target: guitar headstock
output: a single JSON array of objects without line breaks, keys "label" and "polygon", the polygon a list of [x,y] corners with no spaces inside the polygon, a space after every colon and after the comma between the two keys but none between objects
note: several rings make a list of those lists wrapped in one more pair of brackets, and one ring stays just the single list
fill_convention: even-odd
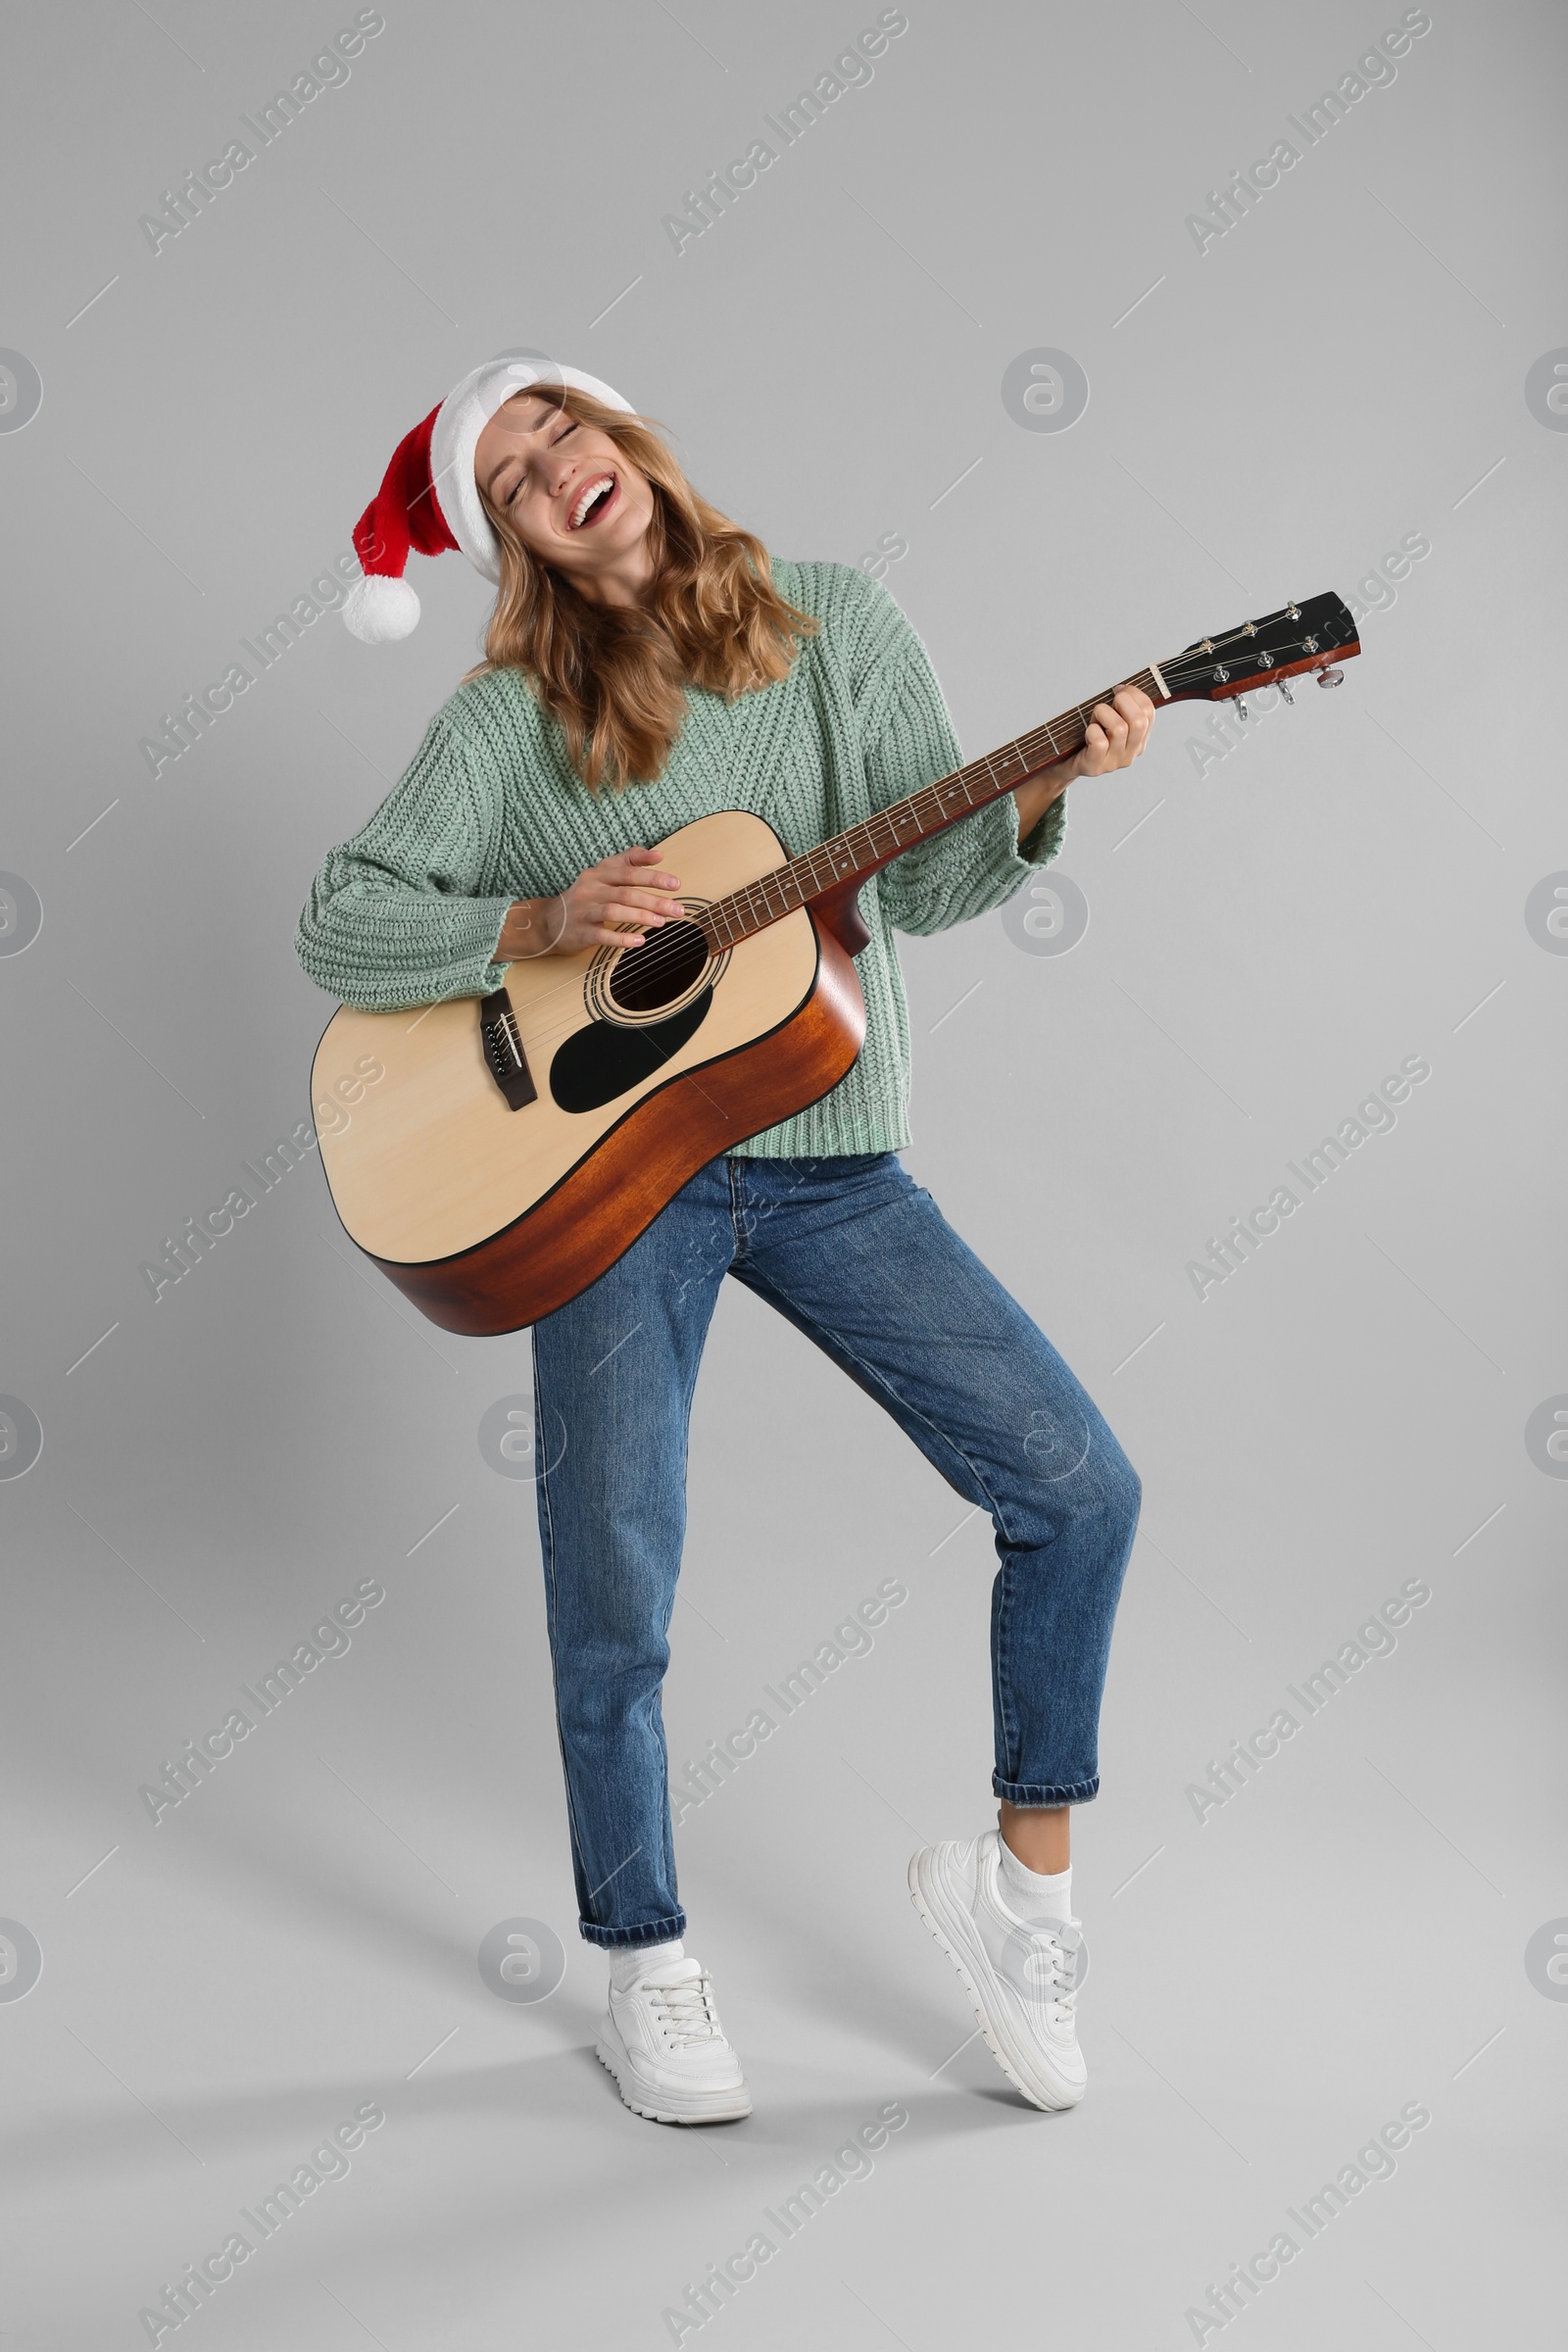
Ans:
[{"label": "guitar headstock", "polygon": [[1320,685],[1338,685],[1341,673],[1332,665],[1360,652],[1355,622],[1344,602],[1334,593],[1326,593],[1199,641],[1160,666],[1159,675],[1171,699],[1227,700],[1312,670],[1318,672]]}]

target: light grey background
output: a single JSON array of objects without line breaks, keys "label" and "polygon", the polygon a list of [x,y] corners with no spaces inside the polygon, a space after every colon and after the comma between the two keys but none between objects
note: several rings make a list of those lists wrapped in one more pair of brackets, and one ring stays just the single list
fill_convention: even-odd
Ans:
[{"label": "light grey background", "polygon": [[[144,2343],[137,2315],[364,2100],[387,2123],[202,2312],[209,2349],[667,2344],[662,2313],[888,2100],[910,2124],[702,2333],[760,2348],[1039,2340],[1137,2352],[1195,2340],[1185,2314],[1409,2101],[1433,2121],[1248,2313],[1253,2344],[1367,2348],[1546,2340],[1568,2009],[1526,1975],[1530,1939],[1566,1914],[1558,1684],[1566,1486],[1526,1453],[1526,1420],[1567,1386],[1560,1246],[1562,959],[1526,929],[1526,897],[1566,866],[1559,700],[1565,438],[1525,404],[1526,372],[1562,345],[1561,11],[1434,0],[1431,31],[1239,224],[1200,255],[1185,220],[1401,17],[1398,7],[909,5],[907,32],[718,223],[677,256],[661,221],[877,17],[845,4],[514,7],[395,0],[351,72],[156,257],[137,223],[355,13],[158,3],[25,14],[13,24],[0,163],[8,252],[0,341],[38,370],[42,408],[0,441],[9,660],[0,864],[38,894],[43,928],[0,968],[6,1037],[6,1391],[39,1418],[42,1455],[7,1484],[4,1912],[38,1939],[42,1977],[0,2015],[8,2091],[6,2340],[43,2348]],[[1103,1722],[1103,1795],[1076,1824],[1091,2097],[1062,2119],[1012,2100],[903,1885],[911,1845],[989,1824],[988,1535],[859,1395],[744,1294],[723,1300],[695,1412],[691,1531],[665,1712],[677,1760],[728,1731],[883,1578],[907,1584],[907,1604],[679,1835],[683,1896],[758,2097],[754,2120],[719,2135],[657,2131],[625,2113],[590,2053],[604,1963],[576,1940],[528,1483],[496,1476],[476,1443],[485,1410],[527,1386],[526,1341],[447,1338],[354,1260],[313,1157],[156,1305],[137,1267],[307,1111],[308,1059],[329,1009],[293,961],[293,921],[319,857],[374,807],[476,650],[486,594],[460,560],[413,566],[425,618],[406,645],[367,650],[328,614],[156,782],[137,744],[341,553],[396,441],[470,365],[517,343],[589,367],[670,425],[696,483],[783,554],[856,561],[902,535],[887,580],[931,647],[968,756],[1200,634],[1328,586],[1349,596],[1407,533],[1430,539],[1333,696],[1308,690],[1200,776],[1193,710],[1171,710],[1133,771],[1074,790],[1063,864],[1092,910],[1070,955],[1020,953],[999,916],[908,947],[919,1175],[1100,1397],[1147,1484]],[[1408,1055],[1432,1076],[1250,1264],[1200,1302],[1183,1267]],[[306,1685],[155,1829],[137,1791],[365,1578],[387,1597]],[[1238,1797],[1200,1824],[1186,1788],[1412,1577],[1431,1602]],[[1008,364],[1042,346],[1074,356],[1092,391],[1069,432],[1022,431],[1002,404]],[[527,1920],[563,1938],[566,1975],[543,2001],[498,1999],[476,1963],[490,1930]]]}]

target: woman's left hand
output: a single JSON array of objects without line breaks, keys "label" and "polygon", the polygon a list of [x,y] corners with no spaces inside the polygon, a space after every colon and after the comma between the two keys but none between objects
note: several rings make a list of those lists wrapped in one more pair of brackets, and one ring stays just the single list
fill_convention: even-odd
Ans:
[{"label": "woman's left hand", "polygon": [[1098,776],[1129,765],[1144,750],[1155,708],[1151,698],[1133,686],[1118,688],[1111,700],[1095,705],[1083,745],[1076,753],[1013,789],[1018,810],[1018,835],[1021,843],[1031,835],[1052,804],[1079,777]]},{"label": "woman's left hand", "polygon": [[1116,691],[1112,701],[1099,703],[1093,709],[1083,747],[1061,765],[1067,780],[1103,774],[1128,766],[1144,751],[1156,705],[1137,687],[1125,686]]}]

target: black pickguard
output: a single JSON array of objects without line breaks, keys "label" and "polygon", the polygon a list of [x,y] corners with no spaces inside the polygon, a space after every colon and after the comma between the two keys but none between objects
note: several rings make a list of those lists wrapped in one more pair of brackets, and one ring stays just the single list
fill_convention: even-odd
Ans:
[{"label": "black pickguard", "polygon": [[633,1028],[597,1020],[574,1032],[554,1054],[548,1083],[554,1100],[564,1111],[583,1114],[600,1108],[657,1071],[691,1038],[703,1021],[711,1003],[712,990],[710,985],[677,1013],[664,1020]]}]

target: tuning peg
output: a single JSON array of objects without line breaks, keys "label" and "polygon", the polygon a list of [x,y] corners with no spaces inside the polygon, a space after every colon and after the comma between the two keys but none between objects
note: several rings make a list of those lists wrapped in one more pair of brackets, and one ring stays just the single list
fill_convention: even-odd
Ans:
[{"label": "tuning peg", "polygon": [[1238,696],[1233,703],[1238,718],[1243,721],[1247,720],[1250,715],[1244,697]]},{"label": "tuning peg", "polygon": [[1287,704],[1294,705],[1294,698],[1288,679],[1283,678],[1278,682],[1279,690]]},{"label": "tuning peg", "polygon": [[1317,672],[1317,683],[1320,688],[1330,688],[1339,686],[1343,682],[1344,672],[1342,668],[1329,666],[1321,669]]}]

